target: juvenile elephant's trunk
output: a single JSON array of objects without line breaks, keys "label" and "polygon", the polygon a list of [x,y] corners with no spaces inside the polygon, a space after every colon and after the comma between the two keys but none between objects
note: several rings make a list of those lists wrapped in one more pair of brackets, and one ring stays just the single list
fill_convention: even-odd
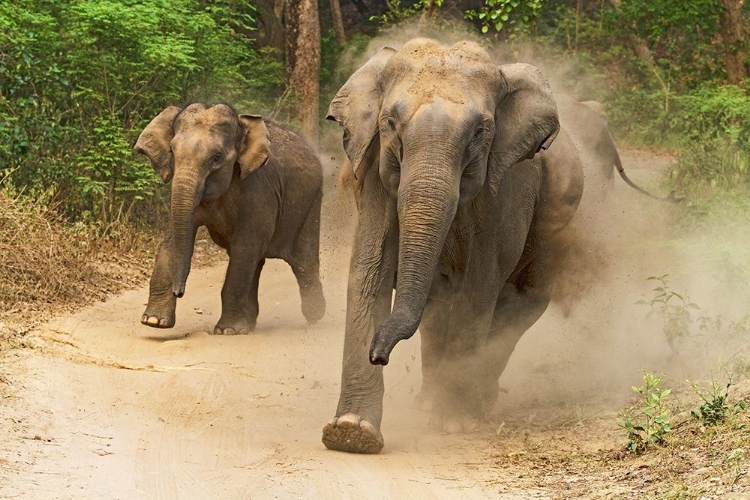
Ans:
[{"label": "juvenile elephant's trunk", "polygon": [[[371,343],[370,360],[371,364],[387,365],[392,350],[399,341],[410,338],[419,326],[429,291],[447,233],[457,210],[459,180],[448,170],[436,169],[433,164],[402,169],[420,173],[429,173],[433,175],[423,175],[411,182],[403,177],[398,197],[399,231],[399,253],[395,302],[391,315],[377,330]],[[446,176],[435,175],[438,171],[444,171]],[[440,162],[445,163],[444,157]]]},{"label": "juvenile elephant's trunk", "polygon": [[194,213],[202,197],[203,189],[203,182],[191,173],[184,173],[176,173],[172,186],[171,209],[171,225],[173,240],[173,292],[176,297],[183,297],[185,290],[185,284],[189,273],[194,246],[195,231],[194,226]]}]

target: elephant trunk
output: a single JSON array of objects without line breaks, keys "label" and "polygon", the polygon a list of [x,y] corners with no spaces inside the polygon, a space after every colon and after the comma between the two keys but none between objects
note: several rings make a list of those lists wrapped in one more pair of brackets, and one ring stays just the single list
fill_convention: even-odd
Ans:
[{"label": "elephant trunk", "polygon": [[[419,326],[433,278],[447,233],[457,210],[460,178],[453,174],[451,169],[436,168],[436,162],[423,165],[411,165],[401,171],[410,172],[423,174],[413,181],[403,177],[398,196],[399,248],[395,302],[390,317],[379,326],[373,338],[370,349],[370,363],[380,365],[388,364],[390,353],[397,343],[413,336]],[[443,165],[450,164],[444,157],[439,162]]]},{"label": "elephant trunk", "polygon": [[189,172],[176,173],[172,186],[171,207],[171,227],[173,242],[173,294],[178,298],[183,296],[185,291],[185,284],[189,273],[194,246],[195,233],[194,222],[194,213],[203,195],[203,184],[201,180]]}]

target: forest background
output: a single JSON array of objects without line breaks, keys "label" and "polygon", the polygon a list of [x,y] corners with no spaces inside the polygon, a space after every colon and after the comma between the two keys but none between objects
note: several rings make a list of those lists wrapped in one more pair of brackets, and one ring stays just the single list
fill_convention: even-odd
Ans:
[{"label": "forest background", "polygon": [[0,264],[0,303],[7,312],[17,302],[51,301],[76,292],[62,276],[50,284],[43,253],[35,263],[22,260],[39,245],[19,246],[41,237],[63,248],[66,240],[72,249],[61,251],[66,259],[87,259],[108,244],[126,252],[154,248],[145,234],[154,234],[165,220],[169,193],[148,164],[131,150],[142,128],[166,106],[198,101],[231,103],[239,111],[268,115],[297,129],[312,143],[319,143],[320,124],[332,95],[355,68],[350,63],[363,53],[372,38],[407,23],[463,33],[487,45],[505,47],[507,54],[557,62],[561,80],[574,83],[567,91],[581,100],[597,99],[604,104],[617,142],[667,149],[678,158],[662,181],[684,198],[684,221],[697,225],[707,213],[723,207],[746,214],[750,206],[750,81],[748,77],[748,9],[743,0],[456,0],[217,0],[21,0],[0,3]]}]

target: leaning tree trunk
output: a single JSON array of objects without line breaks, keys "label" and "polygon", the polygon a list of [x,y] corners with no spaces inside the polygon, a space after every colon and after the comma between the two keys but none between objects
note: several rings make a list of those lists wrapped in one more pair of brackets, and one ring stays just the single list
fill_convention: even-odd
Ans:
[{"label": "leaning tree trunk", "polygon": [[287,83],[293,103],[292,118],[301,123],[303,137],[314,146],[318,144],[319,105],[320,39],[320,31],[317,0],[299,0],[288,2],[285,10]]},{"label": "leaning tree trunk", "polygon": [[339,0],[330,0],[330,6],[332,21],[334,29],[337,44],[342,44],[346,42],[346,37],[343,22]]},{"label": "leaning tree trunk", "polygon": [[721,33],[725,49],[725,65],[727,76],[727,83],[732,84],[738,84],[748,76],[744,61],[747,54],[747,48],[745,44],[745,38],[743,30],[743,18],[741,10],[745,0],[719,0],[722,6],[722,10],[720,16],[720,23]]}]

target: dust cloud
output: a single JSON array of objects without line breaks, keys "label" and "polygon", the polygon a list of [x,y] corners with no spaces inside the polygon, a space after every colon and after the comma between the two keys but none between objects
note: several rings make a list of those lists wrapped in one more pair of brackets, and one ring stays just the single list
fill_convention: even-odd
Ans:
[{"label": "dust cloud", "polygon": [[[555,299],[540,320],[521,338],[500,381],[501,392],[496,411],[498,418],[539,408],[565,408],[578,405],[618,409],[632,394],[629,387],[640,384],[644,370],[665,374],[668,384],[676,385],[703,377],[725,377],[740,349],[742,339],[700,327],[700,323],[740,321],[747,313],[749,275],[744,264],[749,256],[750,231],[729,209],[723,214],[708,214],[701,223],[689,228],[680,216],[690,201],[677,205],[652,200],[628,187],[617,174],[609,181],[596,177],[592,159],[582,152],[587,179],[583,201],[575,220],[576,236],[571,255],[556,286]],[[542,53],[532,45],[489,44],[472,33],[473,28],[454,22],[449,27],[414,22],[389,29],[371,41],[364,53],[344,55],[338,76],[340,83],[383,46],[398,48],[413,37],[430,37],[448,45],[468,38],[485,46],[497,63],[526,62],[542,68],[556,94],[565,94],[577,100],[602,100],[607,94],[603,74],[594,71],[582,72],[578,64]],[[341,144],[341,131],[334,123],[323,128],[327,175],[327,194],[333,197],[327,228],[338,233],[343,226],[350,231],[355,225],[355,206],[345,170],[348,166]],[[654,298],[658,282],[646,278],[667,275],[669,289],[701,309],[690,309],[689,328],[693,333],[671,346],[666,334],[667,318],[656,307],[636,303]],[[675,158],[667,153],[629,150],[620,146],[619,152],[626,170],[632,179],[658,193],[666,194],[660,180]],[[388,379],[389,366],[385,370],[387,396],[405,405],[415,394],[400,393]],[[347,248],[341,262],[348,262],[351,231],[349,240],[341,239],[339,249]],[[391,407],[386,408],[387,419],[395,418]],[[676,295],[669,305],[684,304]],[[562,126],[579,127],[580,123],[569,123]],[[405,349],[404,341],[393,352]],[[410,343],[418,345],[418,335]],[[413,368],[419,370],[418,358]]]}]

